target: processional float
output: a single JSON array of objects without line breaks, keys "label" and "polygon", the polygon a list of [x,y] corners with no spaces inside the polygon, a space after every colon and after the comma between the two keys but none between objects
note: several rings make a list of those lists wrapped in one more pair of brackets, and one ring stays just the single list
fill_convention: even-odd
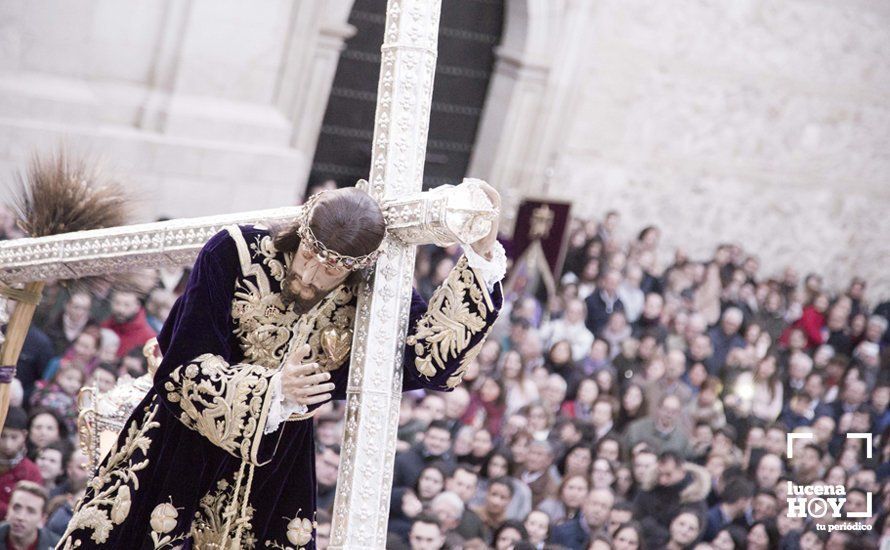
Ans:
[{"label": "processional float", "polygon": [[[476,180],[421,192],[434,76],[441,0],[388,0],[369,178],[359,184],[382,205],[387,223],[387,237],[371,278],[359,290],[346,401],[345,423],[330,548],[385,548],[401,390],[402,362],[408,324],[416,245],[470,243],[487,234],[497,213]],[[290,222],[299,215],[301,206],[269,210],[100,229],[0,242],[0,295],[19,302],[8,329],[8,338],[3,344],[3,365],[14,365],[31,317],[44,281],[72,279],[145,268],[191,265],[205,241],[228,224]],[[83,440],[93,463],[99,459],[101,443],[113,439],[134,406],[152,385],[148,377],[120,385],[104,396],[88,389],[81,418]],[[0,384],[0,414],[5,415],[8,399],[8,384]]]}]

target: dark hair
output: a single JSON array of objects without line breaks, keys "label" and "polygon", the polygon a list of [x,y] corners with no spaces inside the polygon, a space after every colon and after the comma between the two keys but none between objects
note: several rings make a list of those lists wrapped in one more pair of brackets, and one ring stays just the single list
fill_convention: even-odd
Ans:
[{"label": "dark hair", "polygon": [[37,452],[38,458],[41,453],[47,450],[54,450],[60,453],[62,473],[58,477],[60,478],[65,475],[64,471],[68,464],[73,453],[73,450],[68,442],[61,440],[51,442],[51,443]]},{"label": "dark hair", "polygon": [[428,470],[434,470],[439,472],[442,478],[443,487],[442,491],[444,491],[444,485],[445,481],[448,477],[447,466],[440,461],[436,461],[436,462],[425,465],[420,472],[413,486],[414,491],[419,500],[420,497],[419,484],[424,472]]},{"label": "dark hair", "polygon": [[[326,192],[318,200],[308,223],[314,235],[329,249],[343,255],[354,256],[363,256],[378,249],[385,235],[386,224],[380,206],[370,195],[360,189],[349,187]],[[291,253],[296,251],[301,241],[298,221],[284,227],[274,225],[270,231],[274,245],[279,251]],[[365,276],[361,270],[355,270],[347,277],[346,284],[355,284]]]},{"label": "dark hair", "polygon": [[474,468],[474,467],[464,462],[462,462],[457,464],[447,477],[452,478],[454,477],[458,471],[463,471],[475,477],[478,484],[479,474]]},{"label": "dark hair", "polygon": [[59,440],[64,439],[68,437],[68,429],[66,424],[62,420],[59,414],[51,408],[39,407],[31,410],[28,420],[29,440],[30,438],[30,431],[35,418],[42,414],[48,414],[54,418],[57,424],[59,432]]},{"label": "dark hair", "polygon": [[774,520],[768,519],[766,520],[756,521],[748,530],[749,533],[755,529],[758,525],[762,525],[764,528],[769,540],[768,548],[778,548],[779,541],[781,537],[776,524]]},{"label": "dark hair", "polygon": [[438,527],[441,532],[442,528],[441,524],[437,518],[430,514],[422,513],[413,519],[412,526],[417,523],[422,523],[434,525]]},{"label": "dark hair", "polygon": [[20,480],[15,485],[12,491],[13,494],[20,491],[25,492],[42,499],[43,501],[42,512],[45,513],[49,499],[48,493],[44,487],[32,481],[26,480]]},{"label": "dark hair", "polygon": [[622,454],[622,444],[621,440],[617,437],[612,435],[606,435],[599,440],[595,445],[598,455],[602,446],[602,445],[608,442],[615,442],[618,446],[619,452],[619,456],[623,455]]},{"label": "dark hair", "polygon": [[668,450],[660,453],[657,459],[659,463],[672,462],[678,466],[682,466],[685,464],[685,460],[675,451]]},{"label": "dark hair", "polygon": [[750,481],[743,477],[736,477],[728,481],[724,489],[721,494],[721,499],[728,504],[733,504],[743,499],[750,498],[754,496],[754,486]]},{"label": "dark hair", "polygon": [[522,540],[528,540],[528,533],[524,526],[521,522],[514,520],[507,520],[499,526],[493,535],[493,543],[495,543],[502,532],[508,529],[515,529],[520,535]]},{"label": "dark hair", "polygon": [[[646,550],[647,546],[646,545],[644,533],[642,525],[636,521],[630,521],[620,524],[615,532],[616,537],[619,531],[626,529],[631,529],[637,534],[638,540],[638,550]],[[619,503],[613,506],[612,510],[620,509],[626,511],[632,511],[633,507],[630,503],[624,502],[627,507],[623,507],[619,508],[618,504],[623,504]]]},{"label": "dark hair", "polygon": [[742,549],[746,548],[746,544],[747,530],[740,526],[739,525],[729,524],[720,529],[717,534],[725,530],[730,537],[736,549]]},{"label": "dark hair", "polygon": [[489,491],[494,485],[502,485],[508,488],[511,498],[512,498],[515,493],[515,489],[510,479],[505,476],[501,476],[490,481],[488,488]]},{"label": "dark hair", "polygon": [[497,449],[497,448],[488,453],[488,454],[481,463],[478,476],[488,478],[489,476],[488,470],[491,462],[494,457],[497,456],[503,457],[507,463],[507,471],[510,472],[514,469],[515,465],[512,453],[507,449]]},{"label": "dark hair", "polygon": [[822,448],[817,445],[813,443],[805,444],[805,448],[814,450],[817,454],[819,458],[820,461],[824,458],[825,452]]},{"label": "dark hair", "polygon": [[445,420],[433,420],[426,428],[425,433],[433,429],[437,429],[442,430],[448,432],[450,438],[451,436],[451,431],[448,424]]},{"label": "dark hair", "polygon": [[112,364],[104,362],[96,366],[93,373],[97,370],[101,370],[109,373],[113,375],[116,380],[118,377],[118,373],[116,368]]},{"label": "dark hair", "polygon": [[[568,448],[564,454],[559,459],[556,464],[556,468],[560,475],[565,476],[566,472],[565,468],[566,468],[567,457],[573,452],[578,449],[585,449],[590,452],[592,466],[595,456],[593,449],[587,444],[579,442]],[[587,476],[590,474],[590,468],[588,468]]]}]

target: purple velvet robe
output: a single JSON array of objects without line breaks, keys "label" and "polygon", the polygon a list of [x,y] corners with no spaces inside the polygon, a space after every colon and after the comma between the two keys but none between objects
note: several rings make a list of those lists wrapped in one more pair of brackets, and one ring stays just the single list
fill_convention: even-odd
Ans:
[{"label": "purple velvet robe", "polygon": [[[263,434],[271,401],[269,380],[289,352],[308,340],[311,358],[331,372],[335,399],[345,399],[350,350],[329,350],[321,343],[320,332],[333,329],[340,342],[350,342],[356,299],[353,290],[341,285],[305,316],[299,316],[280,302],[280,287],[291,257],[276,251],[267,230],[252,226],[233,226],[212,237],[200,252],[184,294],[176,303],[158,338],[164,358],[154,378],[154,387],[135,410],[78,505],[59,548],[174,548],[179,545],[198,548],[230,548],[237,535],[239,548],[314,548],[315,473],[313,420],[284,421],[275,433]],[[428,304],[414,291],[405,353],[403,391],[420,388],[447,391],[457,385],[472,358],[478,353],[502,303],[499,283],[492,294],[463,257]]]}]

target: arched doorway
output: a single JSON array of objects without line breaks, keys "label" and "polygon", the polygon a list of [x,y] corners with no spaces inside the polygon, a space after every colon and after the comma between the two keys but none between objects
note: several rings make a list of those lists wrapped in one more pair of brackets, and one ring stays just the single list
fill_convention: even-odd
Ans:
[{"label": "arched doorway", "polygon": [[[424,188],[459,182],[467,171],[495,60],[494,48],[500,42],[504,17],[504,0],[447,0],[443,5],[440,24],[439,46],[424,177]],[[348,20],[357,30],[340,56],[313,161],[309,184],[333,178],[340,186],[351,185],[358,179],[368,177],[381,49],[385,20],[385,2],[378,0],[356,0]]]}]

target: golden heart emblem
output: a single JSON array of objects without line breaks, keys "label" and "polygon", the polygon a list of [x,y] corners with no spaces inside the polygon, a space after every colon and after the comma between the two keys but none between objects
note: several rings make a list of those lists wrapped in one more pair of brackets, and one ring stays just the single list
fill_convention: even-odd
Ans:
[{"label": "golden heart emblem", "polygon": [[352,338],[353,334],[351,329],[342,329],[331,326],[324,329],[321,334],[321,347],[326,357],[330,362],[327,368],[332,369],[341,365],[350,352]]}]

